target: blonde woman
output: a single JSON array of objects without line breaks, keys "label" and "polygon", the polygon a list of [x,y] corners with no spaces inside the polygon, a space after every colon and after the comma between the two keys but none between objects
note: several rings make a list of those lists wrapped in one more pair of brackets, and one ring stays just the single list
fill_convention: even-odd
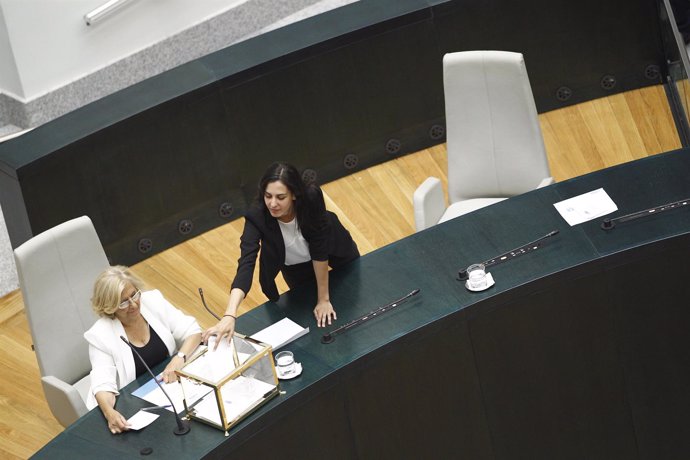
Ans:
[{"label": "blonde woman", "polygon": [[84,335],[89,344],[89,354],[92,367],[91,376],[91,387],[86,405],[90,409],[98,405],[106,418],[109,429],[114,435],[130,429],[125,418],[114,407],[119,390],[146,371],[144,366],[129,347],[119,337],[124,336],[139,352],[150,367],[154,367],[172,356],[161,376],[166,383],[176,380],[175,370],[179,370],[201,341],[201,328],[193,317],[186,315],[169,303],[158,290],[145,290],[143,283],[124,266],[114,266],[105,270],[96,280],[92,300],[93,309],[100,317]]}]

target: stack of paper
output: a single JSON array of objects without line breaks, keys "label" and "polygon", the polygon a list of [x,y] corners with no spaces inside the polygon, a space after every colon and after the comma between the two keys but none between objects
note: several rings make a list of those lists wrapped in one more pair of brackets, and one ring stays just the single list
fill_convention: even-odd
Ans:
[{"label": "stack of paper", "polygon": [[250,337],[256,340],[271,345],[274,351],[278,349],[309,332],[309,328],[304,328],[288,318],[285,318],[258,332]]},{"label": "stack of paper", "polygon": [[[132,393],[132,395],[140,398],[157,406],[166,406],[165,408],[172,412],[173,410],[168,399],[153,379],[146,383]],[[161,383],[172,400],[177,410],[181,413],[184,411],[184,395],[180,383],[176,381],[171,383]],[[193,394],[187,394],[187,403],[191,405],[213,390],[212,388],[201,385],[195,385]]]},{"label": "stack of paper", "polygon": [[[234,420],[253,406],[264,399],[269,392],[273,390],[277,386],[244,376],[240,376],[232,380],[221,389],[225,414],[228,421]],[[205,419],[218,425],[222,425],[218,404],[215,397],[215,393],[210,393],[203,398],[194,408],[197,417]]]},{"label": "stack of paper", "polygon": [[[184,370],[186,374],[204,380],[217,383],[236,369],[234,358],[234,344],[225,339],[221,340],[216,348],[215,344],[217,340],[215,336],[211,336],[209,342],[207,352],[185,366]],[[251,354],[238,352],[237,355],[240,367],[252,355]]]}]

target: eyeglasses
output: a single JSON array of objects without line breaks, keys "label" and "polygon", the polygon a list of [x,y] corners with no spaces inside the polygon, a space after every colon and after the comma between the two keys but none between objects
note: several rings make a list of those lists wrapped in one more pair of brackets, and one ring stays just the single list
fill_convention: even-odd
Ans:
[{"label": "eyeglasses", "polygon": [[125,300],[121,302],[118,306],[119,309],[125,309],[129,307],[131,303],[132,304],[139,301],[141,296],[141,291],[137,290],[132,296]]}]

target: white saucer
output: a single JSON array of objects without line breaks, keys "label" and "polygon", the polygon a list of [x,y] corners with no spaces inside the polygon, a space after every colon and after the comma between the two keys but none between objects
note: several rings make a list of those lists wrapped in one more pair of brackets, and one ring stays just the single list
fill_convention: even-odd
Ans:
[{"label": "white saucer", "polygon": [[487,284],[485,287],[476,289],[469,286],[469,282],[467,281],[466,280],[465,287],[469,290],[474,292],[478,292],[483,291],[489,288],[495,284],[495,282],[491,274],[492,273],[486,273]]},{"label": "white saucer", "polygon": [[303,369],[301,363],[295,363],[295,371],[290,373],[284,374],[279,371],[277,367],[276,369],[277,377],[281,380],[287,380],[292,379],[300,375],[301,375]]}]

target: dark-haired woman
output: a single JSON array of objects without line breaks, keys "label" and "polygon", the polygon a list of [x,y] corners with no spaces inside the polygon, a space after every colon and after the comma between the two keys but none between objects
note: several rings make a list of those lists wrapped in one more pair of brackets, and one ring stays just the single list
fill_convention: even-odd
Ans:
[{"label": "dark-haired woman", "polygon": [[315,279],[317,287],[317,303],[313,311],[318,326],[322,328],[338,318],[329,298],[328,267],[336,268],[359,257],[357,245],[334,213],[326,210],[322,191],[316,185],[305,185],[295,166],[284,163],[275,163],[269,167],[259,182],[257,201],[246,214],[244,230],[241,239],[237,273],[232,284],[229,301],[223,318],[214,326],[204,332],[203,341],[214,335],[219,339],[232,335],[239,306],[251,287],[256,259],[260,249],[259,263],[260,269],[259,278],[263,293],[273,302],[280,297],[274,280],[279,271],[290,288]]}]

